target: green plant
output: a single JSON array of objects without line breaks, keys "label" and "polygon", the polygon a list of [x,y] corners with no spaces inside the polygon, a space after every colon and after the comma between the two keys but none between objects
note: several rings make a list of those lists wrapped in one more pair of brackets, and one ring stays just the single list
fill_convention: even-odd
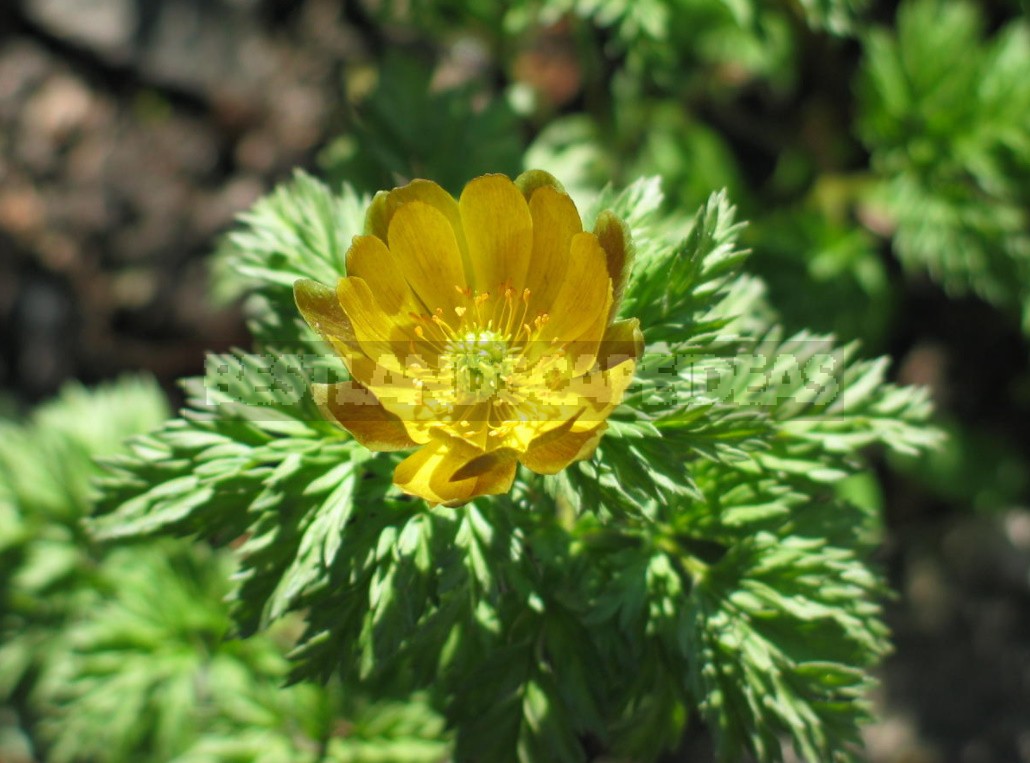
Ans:
[{"label": "green plant", "polygon": [[296,622],[287,620],[267,635],[245,640],[235,639],[224,599],[234,567],[230,554],[203,545],[165,539],[113,548],[98,547],[83,531],[81,522],[91,511],[97,459],[121,452],[125,438],[158,426],[168,415],[162,391],[150,380],[127,379],[91,391],[72,384],[55,400],[40,407],[28,422],[0,422],[0,581],[0,709],[0,756],[5,760],[122,763],[144,759],[182,763],[227,763],[234,761],[365,763],[371,761],[439,761],[447,745],[441,722],[423,702],[371,702],[366,698],[311,684],[283,687],[289,665],[283,655],[291,646]]},{"label": "green plant", "polygon": [[[245,634],[266,629],[284,618],[302,616],[305,627],[291,656],[294,676],[336,681],[374,696],[404,697],[422,690],[456,732],[454,756],[460,760],[582,760],[587,736],[627,755],[650,759],[676,743],[688,717],[700,715],[714,732],[722,758],[781,759],[784,736],[811,761],[854,757],[858,724],[866,715],[867,669],[888,647],[877,600],[884,592],[864,557],[875,536],[876,515],[848,500],[838,481],[863,470],[862,451],[875,444],[914,454],[936,443],[925,393],[884,382],[885,361],[858,361],[853,350],[809,333],[784,338],[756,280],[742,275],[734,210],[723,195],[712,196],[693,219],[665,214],[654,179],[597,195],[584,223],[606,208],[628,221],[636,247],[636,265],[623,302],[626,313],[640,317],[649,348],[632,392],[615,415],[597,456],[550,478],[520,471],[512,493],[454,508],[428,508],[390,487],[397,455],[368,452],[317,413],[308,393],[309,382],[341,379],[344,369],[282,308],[292,280],[328,271],[344,275],[343,258],[322,247],[360,230],[358,197],[346,186],[338,194],[302,175],[251,214],[223,252],[229,272],[244,272],[259,298],[251,302],[256,351],[210,357],[206,377],[185,383],[189,401],[183,417],[134,442],[129,455],[112,460],[92,530],[107,541],[175,533],[223,542],[242,538],[233,550],[240,567],[231,597],[233,617]],[[315,211],[330,209],[344,213],[332,219]]]},{"label": "green plant", "polygon": [[[1024,331],[1030,330],[1030,218],[1030,84],[1023,74],[1030,66],[1030,31],[1024,18],[1013,20],[985,40],[983,14],[973,3],[911,0],[899,8],[896,35],[884,29],[871,30],[865,41],[866,56],[860,82],[861,108],[859,130],[872,155],[872,168],[882,177],[872,194],[870,215],[877,215],[893,235],[893,248],[906,268],[926,271],[952,293],[972,292],[1000,307],[1022,315]],[[943,50],[961,51],[960,57],[941,56]]]}]

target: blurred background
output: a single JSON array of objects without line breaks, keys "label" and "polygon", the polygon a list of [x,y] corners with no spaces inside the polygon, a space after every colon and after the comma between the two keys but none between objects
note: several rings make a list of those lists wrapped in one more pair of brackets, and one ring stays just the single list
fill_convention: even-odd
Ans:
[{"label": "blurred background", "polygon": [[[690,211],[723,186],[750,224],[751,269],[766,278],[772,303],[791,329],[810,328],[860,342],[863,355],[890,355],[895,380],[931,386],[949,442],[937,456],[915,462],[881,460],[861,499],[880,507],[885,527],[879,561],[897,595],[886,605],[897,651],[882,665],[877,721],[866,733],[871,761],[903,763],[1030,761],[1030,175],[1030,40],[1024,4],[1012,1],[737,0],[401,0],[4,0],[0,8],[0,417],[19,422],[73,379],[90,386],[132,371],[152,374],[174,407],[180,401],[176,379],[201,372],[205,352],[248,345],[239,306],[225,300],[233,279],[210,264],[232,220],[299,167],[370,193],[424,175],[456,192],[476,174],[544,167],[574,194],[660,174],[669,204]],[[691,760],[704,760],[704,739],[685,742]]]}]

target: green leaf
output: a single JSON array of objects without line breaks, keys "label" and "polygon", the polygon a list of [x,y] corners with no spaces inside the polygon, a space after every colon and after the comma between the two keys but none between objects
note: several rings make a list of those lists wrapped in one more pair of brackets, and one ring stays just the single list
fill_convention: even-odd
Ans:
[{"label": "green leaf", "polygon": [[[978,5],[938,0],[908,0],[898,11],[896,37],[881,29],[870,33],[866,42],[867,53],[859,83],[861,98],[860,134],[872,152],[872,163],[882,178],[869,200],[867,217],[893,233],[893,248],[907,269],[925,271],[952,293],[973,293],[1024,318],[1024,325],[1030,328],[1030,224],[1027,189],[1030,183],[1030,84],[1021,73],[1030,67],[1030,31],[1024,19],[1012,21],[989,39],[984,38],[985,23]],[[954,62],[940,55],[940,50],[961,50],[964,54]]]},{"label": "green leaf", "polygon": [[257,202],[251,210],[240,217],[238,228],[223,239],[215,255],[213,267],[214,294],[223,301],[247,296],[248,328],[260,344],[300,353],[316,353],[319,346],[314,335],[294,307],[293,284],[302,277],[333,285],[345,273],[345,255],[353,237],[363,232],[365,211],[370,197],[356,192],[346,183],[337,191],[299,169],[291,180]]},{"label": "green leaf", "polygon": [[[748,253],[735,247],[741,226],[735,222],[735,211],[724,194],[713,194],[697,215],[682,241],[673,246],[660,238],[655,241],[638,241],[635,234],[636,259],[623,304],[622,313],[639,317],[648,343],[681,344],[718,330],[725,323],[705,311],[726,295]],[[619,205],[634,202],[632,196],[624,201],[616,199],[613,206],[618,213]]]},{"label": "green leaf", "polygon": [[499,172],[512,176],[517,175],[522,147],[519,125],[512,110],[504,100],[492,99],[481,108],[473,107],[474,85],[440,90],[431,86],[433,67],[425,61],[394,53],[386,57],[379,74],[380,86],[360,104],[352,133],[338,138],[323,152],[322,163],[330,177],[344,179],[364,190],[373,191],[398,185],[415,178],[431,178],[453,194],[458,194],[469,179],[488,172]]}]

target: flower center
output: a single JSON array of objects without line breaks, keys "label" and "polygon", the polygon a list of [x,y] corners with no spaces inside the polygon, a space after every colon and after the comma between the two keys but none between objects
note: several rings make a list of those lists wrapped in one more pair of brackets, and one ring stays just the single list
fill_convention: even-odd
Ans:
[{"label": "flower center", "polygon": [[443,358],[443,366],[450,369],[454,375],[455,391],[468,402],[484,402],[506,388],[508,378],[514,370],[514,359],[509,352],[509,346],[504,337],[492,330],[470,331],[450,342]]},{"label": "flower center", "polygon": [[[505,283],[492,292],[476,292],[466,287],[455,287],[462,298],[451,312],[439,307],[427,314],[411,313],[413,328],[412,357],[419,357],[419,346],[430,350],[435,359],[424,365],[420,360],[409,362],[408,373],[427,394],[423,404],[443,409],[489,404],[489,422],[502,422],[512,414],[512,406],[518,406],[525,396],[526,374],[541,365],[537,352],[531,350],[550,318],[546,312],[530,314],[531,294],[528,288],[518,292]],[[556,353],[561,351],[560,343],[552,339]]]}]

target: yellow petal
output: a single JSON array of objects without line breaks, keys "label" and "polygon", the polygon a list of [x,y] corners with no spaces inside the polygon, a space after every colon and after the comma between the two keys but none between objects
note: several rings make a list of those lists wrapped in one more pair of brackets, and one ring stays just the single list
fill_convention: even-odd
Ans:
[{"label": "yellow petal", "polygon": [[385,411],[401,423],[408,439],[419,444],[427,443],[432,439],[433,433],[441,423],[434,412],[425,405],[423,391],[416,381],[399,373],[378,366],[371,382],[366,385],[379,401]]},{"label": "yellow petal", "polygon": [[528,203],[537,189],[544,187],[549,187],[562,194],[567,194],[561,183],[552,175],[546,171],[538,170],[527,170],[518,176],[514,182]]},{"label": "yellow petal", "polygon": [[464,306],[465,298],[459,293],[467,284],[458,244],[451,224],[437,209],[423,202],[413,201],[400,207],[393,216],[388,232],[389,246],[404,277],[429,314],[441,307],[450,317],[455,306]]},{"label": "yellow petal", "polygon": [[493,462],[492,468],[479,474],[475,478],[475,484],[472,488],[470,498],[474,498],[479,496],[504,494],[510,491],[514,480],[518,463],[516,459],[500,459]]},{"label": "yellow petal", "polygon": [[436,438],[423,446],[400,462],[394,471],[393,482],[404,492],[424,499],[432,505],[442,503],[445,499],[437,494],[431,487],[432,476],[443,460],[446,453],[446,445]]},{"label": "yellow petal", "polygon": [[526,416],[527,421],[532,414],[541,419],[546,415],[552,420],[565,421],[575,419],[572,428],[576,431],[593,428],[597,423],[605,420],[622,401],[626,390],[632,382],[636,365],[633,360],[627,360],[605,370],[595,370],[577,377],[560,381],[550,386],[542,384],[527,389],[527,398],[531,401],[525,405],[532,413]]},{"label": "yellow petal", "polygon": [[581,431],[573,431],[574,418],[564,425],[545,433],[532,442],[526,452],[520,455],[519,461],[528,468],[539,474],[555,474],[565,468],[574,461],[586,458],[592,455],[606,428],[606,423],[595,424],[592,428]]},{"label": "yellow petal", "polygon": [[366,212],[364,224],[364,234],[376,236],[385,243],[388,241],[388,234],[389,222],[395,209],[391,207],[389,201],[391,192],[383,190],[375,194]]},{"label": "yellow petal", "polygon": [[[441,422],[441,428],[449,434],[465,441],[479,450],[486,450],[490,441],[489,435],[491,402],[483,401],[471,404],[455,405],[452,409],[452,414],[448,422]],[[449,386],[444,392],[449,392],[453,391],[453,386]]]},{"label": "yellow petal", "polygon": [[396,260],[395,254],[389,250],[384,242],[376,236],[355,236],[346,257],[347,275],[359,277],[365,281],[381,306],[387,313],[398,314],[405,314],[422,309],[410,289]]},{"label": "yellow petal", "polygon": [[336,291],[315,281],[308,279],[301,279],[294,284],[294,297],[298,308],[307,323],[345,358],[357,351],[357,341],[352,323],[343,310],[337,297]]},{"label": "yellow petal", "polygon": [[530,268],[526,278],[526,285],[531,291],[529,318],[544,312],[548,312],[560,289],[566,272],[569,266],[570,250],[573,238],[582,231],[582,224],[576,207],[569,196],[549,186],[543,186],[535,191],[529,201],[529,206],[533,224],[533,247]]},{"label": "yellow petal", "polygon": [[598,312],[594,322],[586,328],[577,340],[565,344],[567,374],[574,376],[579,376],[593,369],[597,364],[597,359],[608,325],[611,302],[610,293],[604,308]]},{"label": "yellow petal", "polygon": [[339,280],[337,287],[337,298],[353,329],[360,351],[379,366],[395,371],[403,371],[411,335],[379,305],[366,282],[360,278],[353,276]]},{"label": "yellow petal", "polygon": [[481,477],[493,473],[498,473],[504,471],[517,460],[517,453],[513,449],[505,448],[487,452],[466,463],[452,474],[449,479],[452,482]]},{"label": "yellow petal", "polygon": [[606,266],[613,285],[613,299],[612,314],[616,315],[631,269],[633,253],[628,226],[612,212],[604,211],[599,215],[595,224],[594,232],[606,254]]},{"label": "yellow petal", "polygon": [[599,368],[604,369],[611,368],[627,360],[638,360],[642,354],[644,346],[644,337],[639,328],[639,320],[635,318],[617,320],[607,327],[598,352],[597,361]]},{"label": "yellow petal", "polygon": [[462,192],[459,202],[461,217],[469,250],[473,277],[471,286],[478,291],[498,294],[500,286],[505,285],[520,293],[524,287],[533,247],[533,224],[528,205],[522,194],[510,179],[501,175],[486,175],[470,181]]},{"label": "yellow petal", "polygon": [[396,416],[387,411],[373,393],[359,383],[353,381],[334,384],[312,384],[313,398],[326,417],[335,420],[351,433],[363,446],[375,451],[392,451],[413,447],[416,443],[410,438],[402,421]]},{"label": "yellow petal", "polygon": [[428,204],[436,209],[450,222],[460,249],[464,254],[467,250],[457,201],[445,190],[434,182],[423,179],[416,179],[404,186],[396,188],[388,192],[380,192],[376,194],[366,214],[365,225],[365,233],[376,236],[384,242],[388,242],[389,226],[396,211],[405,204],[416,201]]},{"label": "yellow petal", "polygon": [[626,360],[605,370],[592,372],[571,380],[563,390],[564,395],[574,398],[583,412],[576,424],[576,430],[590,425],[590,422],[604,421],[621,402],[627,389],[632,382],[636,366],[634,360]]},{"label": "yellow petal", "polygon": [[568,265],[559,290],[548,310],[549,319],[540,333],[539,339],[544,342],[555,340],[562,343],[578,340],[590,329],[596,330],[599,314],[607,318],[611,300],[611,287],[605,263],[605,254],[596,237],[590,233],[579,233],[573,237],[569,252]]},{"label": "yellow petal", "polygon": [[433,504],[441,503],[450,506],[460,505],[478,496],[502,493],[509,491],[514,478],[516,464],[514,460],[502,460],[490,464],[486,470],[464,479],[452,480],[451,477],[465,465],[484,454],[466,443],[441,433],[398,465],[394,473],[394,483],[405,492],[422,498]]}]

